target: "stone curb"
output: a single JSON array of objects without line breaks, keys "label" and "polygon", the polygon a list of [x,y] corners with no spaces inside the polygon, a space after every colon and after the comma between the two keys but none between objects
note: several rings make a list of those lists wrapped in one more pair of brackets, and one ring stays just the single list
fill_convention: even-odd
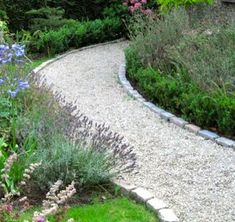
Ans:
[{"label": "stone curb", "polygon": [[113,181],[114,185],[115,185],[121,188],[121,191],[124,195],[129,197],[135,200],[140,203],[145,204],[146,208],[153,212],[156,216],[157,215],[161,222],[179,222],[179,218],[176,215],[172,209],[170,209],[164,201],[154,197],[150,192],[141,187],[138,187],[124,183],[115,181]]},{"label": "stone curb", "polygon": [[125,64],[121,64],[119,70],[118,77],[120,82],[124,89],[128,94],[129,95],[143,104],[144,106],[148,108],[159,116],[164,120],[187,130],[206,139],[213,141],[222,146],[231,148],[235,150],[235,141],[224,137],[222,137],[211,131],[202,129],[199,127],[193,124],[191,124],[181,118],[176,117],[175,115],[159,107],[152,103],[147,101],[134,89],[133,88],[130,83],[126,77],[126,68]]}]

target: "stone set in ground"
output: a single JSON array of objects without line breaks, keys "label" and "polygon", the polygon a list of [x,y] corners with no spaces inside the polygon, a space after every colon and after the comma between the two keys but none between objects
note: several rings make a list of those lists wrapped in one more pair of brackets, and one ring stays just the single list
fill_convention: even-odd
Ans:
[{"label": "stone set in ground", "polygon": [[150,210],[154,212],[159,218],[161,222],[179,222],[179,218],[177,217],[172,209],[168,208],[167,204],[163,202],[163,201],[159,199],[154,197],[150,192],[141,187],[137,187],[133,185],[130,185],[123,183],[115,181],[114,184],[120,187],[123,194],[132,198],[136,200],[137,202],[145,204],[146,207]]},{"label": "stone set in ground", "polygon": [[227,138],[226,137],[222,137],[215,133],[211,131],[202,129],[199,127],[186,121],[181,118],[177,117],[173,114],[164,110],[164,109],[158,107],[152,103],[147,101],[143,98],[141,94],[139,94],[137,90],[133,89],[133,88],[128,80],[127,81],[126,74],[126,65],[122,64],[119,69],[118,77],[120,82],[129,95],[140,102],[144,104],[143,105],[151,110],[157,114],[163,119],[174,124],[191,132],[203,137],[203,138],[208,139],[214,141],[219,145],[235,149],[235,141]]}]

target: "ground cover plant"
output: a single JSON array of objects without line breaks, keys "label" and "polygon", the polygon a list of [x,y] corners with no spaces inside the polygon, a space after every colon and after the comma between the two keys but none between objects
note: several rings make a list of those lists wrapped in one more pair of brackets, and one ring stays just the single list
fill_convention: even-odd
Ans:
[{"label": "ground cover plant", "polygon": [[233,24],[222,24],[215,26],[209,22],[199,20],[192,24],[187,11],[181,9],[174,10],[160,18],[154,15],[142,18],[141,16],[136,17],[133,24],[130,29],[132,42],[129,49],[126,52],[128,76],[139,89],[143,93],[151,100],[170,111],[182,116],[189,121],[234,138],[235,126],[235,91],[234,87],[235,83],[234,68],[234,39],[235,33],[233,28]]},{"label": "ground cover plant", "polygon": [[[124,222],[128,221],[145,222],[159,222],[154,215],[146,210],[144,206],[135,203],[125,198],[120,197],[116,199],[107,201],[103,203],[97,202],[90,205],[84,206],[72,206],[68,209],[67,214],[62,221],[66,221],[67,219],[72,218],[78,222]],[[31,212],[27,212],[20,217],[21,221],[27,220],[31,217],[32,213]],[[50,221],[57,221],[52,217],[50,217]]]}]

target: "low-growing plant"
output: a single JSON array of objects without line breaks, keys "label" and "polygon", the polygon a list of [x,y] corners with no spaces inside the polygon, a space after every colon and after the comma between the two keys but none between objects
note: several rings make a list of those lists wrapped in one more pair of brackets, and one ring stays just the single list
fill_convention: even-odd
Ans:
[{"label": "low-growing plant", "polygon": [[[29,181],[31,177],[34,172],[42,163],[34,163],[30,164],[28,168],[24,170],[23,176],[21,181],[17,184],[13,184],[14,179],[10,175],[14,163],[18,157],[14,152],[5,161],[4,166],[0,173],[0,189],[2,189],[4,193],[4,197],[0,199],[0,218],[1,222],[18,221],[20,211],[22,213],[30,208],[29,200],[28,200],[27,196],[21,197],[21,192]],[[63,182],[59,180],[52,185],[49,192],[47,193],[46,198],[43,202],[42,212],[33,212],[32,222],[45,222],[49,215],[56,215],[59,211],[61,205],[65,204],[67,200],[73,196],[77,192],[74,186],[74,182],[67,186],[65,190],[59,190]],[[70,219],[67,221],[72,222],[74,219]],[[58,216],[57,221],[61,221]]]}]

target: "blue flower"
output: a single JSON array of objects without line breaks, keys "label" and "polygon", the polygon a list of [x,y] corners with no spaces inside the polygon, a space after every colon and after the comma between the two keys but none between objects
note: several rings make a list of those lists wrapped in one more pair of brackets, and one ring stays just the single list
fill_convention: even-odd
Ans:
[{"label": "blue flower", "polygon": [[0,85],[4,84],[4,79],[0,79]]},{"label": "blue flower", "polygon": [[28,82],[27,81],[23,81],[22,80],[18,81],[18,87],[21,91],[22,90],[26,89],[30,87]]},{"label": "blue flower", "polygon": [[15,98],[17,96],[18,92],[18,90],[12,91],[13,90],[9,90],[7,91],[9,95],[13,98]]},{"label": "blue flower", "polygon": [[16,56],[17,57],[21,57],[25,55],[25,46],[24,45],[14,44],[12,46],[12,50],[13,50]]}]

